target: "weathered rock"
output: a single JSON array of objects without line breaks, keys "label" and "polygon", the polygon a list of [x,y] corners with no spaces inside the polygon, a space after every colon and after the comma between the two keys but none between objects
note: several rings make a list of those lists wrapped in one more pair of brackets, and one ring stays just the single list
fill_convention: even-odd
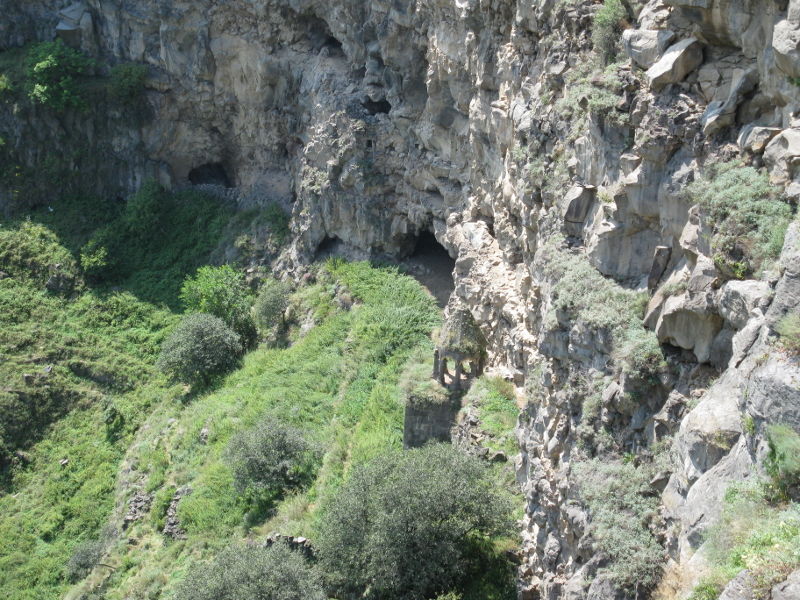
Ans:
[{"label": "weathered rock", "polygon": [[745,326],[754,309],[759,308],[762,312],[766,311],[772,292],[768,283],[763,281],[748,280],[750,281],[729,281],[720,289],[718,301],[719,313],[732,327],[738,330]]},{"label": "weathered rock", "polygon": [[748,571],[745,570],[740,572],[737,576],[726,585],[718,600],[751,600],[754,596],[754,587],[755,583],[751,575]]},{"label": "weathered rock", "polygon": [[772,139],[764,151],[764,161],[771,172],[771,179],[773,183],[780,184],[786,183],[793,178],[797,162],[800,157],[800,129],[792,128],[783,131]]},{"label": "weathered rock", "polygon": [[652,89],[657,91],[672,83],[678,83],[701,64],[703,60],[702,44],[695,38],[686,38],[669,47],[664,54],[647,72],[648,81]]},{"label": "weathered rock", "polygon": [[773,32],[772,45],[777,66],[789,77],[800,77],[800,28],[797,23],[793,23],[788,20],[783,20],[776,24]]},{"label": "weathered rock", "polygon": [[674,32],[666,30],[656,30],[628,29],[623,32],[623,47],[630,58],[639,66],[647,70],[656,63],[667,48],[675,36]]},{"label": "weathered rock", "polygon": [[771,591],[771,600],[792,600],[800,597],[800,569],[796,570],[783,582],[774,586]]},{"label": "weathered rock", "polygon": [[738,143],[741,149],[757,154],[763,153],[770,141],[782,131],[778,128],[772,127],[766,127],[751,125],[747,125],[742,130],[738,138]]}]

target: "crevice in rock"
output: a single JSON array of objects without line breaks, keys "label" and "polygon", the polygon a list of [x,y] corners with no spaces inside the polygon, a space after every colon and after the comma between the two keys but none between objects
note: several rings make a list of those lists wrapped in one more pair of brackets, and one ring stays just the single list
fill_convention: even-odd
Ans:
[{"label": "crevice in rock", "polygon": [[224,166],[220,163],[207,163],[190,170],[188,177],[189,181],[194,185],[216,185],[228,188],[233,187],[232,183]]},{"label": "crevice in rock", "polygon": [[373,116],[377,114],[388,114],[392,107],[390,103],[387,100],[383,99],[376,101],[367,98],[361,102],[362,106],[366,109],[369,114]]}]

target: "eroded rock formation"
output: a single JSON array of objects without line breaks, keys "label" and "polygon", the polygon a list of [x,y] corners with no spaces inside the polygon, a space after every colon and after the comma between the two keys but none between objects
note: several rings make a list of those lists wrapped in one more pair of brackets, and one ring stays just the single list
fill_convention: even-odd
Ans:
[{"label": "eroded rock formation", "polygon": [[[591,42],[592,17],[601,6],[590,0],[372,0],[271,0],[88,0],[84,4],[41,0],[12,3],[0,33],[0,48],[59,36],[93,55],[148,64],[147,118],[131,125],[110,112],[66,122],[41,114],[4,115],[3,136],[33,166],[50,150],[70,147],[69,132],[80,131],[97,154],[79,164],[93,174],[97,191],[131,191],[147,176],[166,184],[211,183],[234,186],[244,205],[277,201],[292,211],[293,241],[277,266],[298,276],[324,243],[338,242],[350,256],[408,256],[420,235],[430,231],[455,259],[455,296],[471,313],[486,338],[490,367],[529,391],[528,408],[520,418],[517,474],[526,496],[520,588],[523,598],[629,598],[598,572],[605,559],[592,547],[587,512],[576,500],[570,465],[580,450],[582,410],[589,395],[599,398],[598,418],[618,449],[633,452],[674,436],[675,465],[652,483],[662,505],[658,535],[668,567],[659,594],[681,598],[704,572],[703,533],[716,520],[727,484],[756,474],[766,449],[763,424],[778,420],[800,428],[800,369],[774,346],[773,325],[800,302],[800,229],[791,225],[779,263],[756,279],[734,281],[715,265],[708,222],[683,192],[709,162],[737,158],[768,169],[772,181],[796,201],[800,195],[797,166],[800,155],[800,2],[775,0],[631,0],[619,61],[597,70]],[[648,293],[645,323],[662,344],[668,367],[647,381],[628,367],[601,318],[568,309],[560,261],[571,267],[580,263],[616,282],[614,294]],[[95,141],[112,140],[113,169]]]}]

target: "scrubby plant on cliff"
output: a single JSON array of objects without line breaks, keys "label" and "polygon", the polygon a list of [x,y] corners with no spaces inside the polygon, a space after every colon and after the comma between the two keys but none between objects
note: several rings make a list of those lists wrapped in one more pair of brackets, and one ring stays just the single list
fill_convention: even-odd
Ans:
[{"label": "scrubby plant on cliff", "polygon": [[164,343],[157,364],[166,373],[178,381],[195,386],[206,386],[216,377],[235,368],[239,363],[243,348],[239,336],[220,319],[212,315],[200,313],[185,316],[170,336]]},{"label": "scrubby plant on cliff", "polygon": [[772,480],[773,487],[783,499],[793,498],[800,499],[800,434],[787,425],[781,424],[772,424],[767,427],[767,437],[769,450],[765,463],[766,469]]},{"label": "scrubby plant on cliff", "polygon": [[5,274],[34,284],[40,288],[44,288],[54,277],[58,277],[69,283],[65,291],[70,291],[79,282],[80,276],[77,264],[71,254],[60,242],[57,236],[48,228],[40,224],[29,221],[24,221],[17,226],[11,227],[0,226],[0,268]]},{"label": "scrubby plant on cliff", "polygon": [[790,313],[783,317],[775,326],[776,331],[780,336],[780,342],[785,348],[795,354],[800,354],[800,313]]},{"label": "scrubby plant on cliff", "polygon": [[224,550],[209,564],[198,564],[187,574],[176,595],[178,600],[326,600],[318,573],[302,556],[284,544],[277,544],[267,547],[254,544],[233,546]]},{"label": "scrubby plant on cliff", "polygon": [[554,329],[558,324],[558,315],[560,314],[591,328],[601,342],[606,335],[611,343],[609,351],[622,371],[645,378],[657,374],[665,365],[659,343],[654,333],[644,328],[642,320],[646,298],[634,291],[626,289],[604,276],[592,266],[583,254],[561,247],[562,239],[553,238],[543,247],[541,256],[543,270],[548,279],[553,282],[551,291],[552,309],[546,318],[545,325]]},{"label": "scrubby plant on cliff", "polygon": [[437,444],[401,453],[390,453],[374,460],[354,472],[324,510],[320,534],[317,538],[320,560],[335,594],[343,600],[393,598],[408,600],[423,600],[452,591],[462,591],[471,578],[479,578],[486,565],[487,537],[508,531],[510,506],[494,487],[487,466],[478,459],[461,453],[450,445]]},{"label": "scrubby plant on cliff", "polygon": [[711,244],[716,266],[728,277],[742,279],[752,275],[770,260],[778,257],[782,248],[785,234],[793,212],[791,206],[780,197],[779,190],[770,184],[768,174],[734,161],[710,165],[701,177],[687,188],[688,199],[699,205],[703,214],[707,216],[711,230]]},{"label": "scrubby plant on cliff", "polygon": [[653,588],[660,578],[663,561],[663,551],[649,528],[657,515],[658,501],[650,488],[648,473],[644,468],[634,466],[631,462],[605,462],[599,459],[575,463],[573,481],[577,482],[579,498],[588,506],[591,519],[589,529],[597,549],[610,559],[609,565],[604,569],[617,585],[628,591],[643,592]]},{"label": "scrubby plant on cliff", "polygon": [[616,54],[622,30],[622,25],[627,16],[627,11],[621,0],[604,0],[603,5],[594,15],[592,29],[592,41],[595,50],[602,60],[606,61],[613,58]]},{"label": "scrubby plant on cliff", "polygon": [[253,301],[252,294],[245,281],[244,274],[229,265],[223,265],[218,267],[206,266],[199,268],[194,276],[186,279],[182,286],[180,296],[185,308],[189,312],[207,313],[219,318],[239,335],[243,346],[250,347],[256,338],[256,331],[251,312]]},{"label": "scrubby plant on cliff", "polygon": [[28,52],[26,62],[26,75],[31,87],[29,95],[34,101],[61,112],[69,108],[86,109],[87,105],[79,86],[80,78],[90,75],[94,67],[94,62],[80,52],[67,46],[60,39],[53,42],[44,42],[31,46]]},{"label": "scrubby plant on cliff", "polygon": [[125,104],[134,104],[141,99],[144,89],[145,80],[147,76],[147,65],[132,63],[123,63],[114,66],[111,70],[109,85],[109,92],[112,98],[118,102]]},{"label": "scrubby plant on cliff", "polygon": [[726,491],[720,519],[707,532],[705,538],[705,553],[711,568],[709,572],[695,589],[690,600],[716,599],[726,584],[744,570],[748,571],[754,584],[753,598],[767,598],[772,587],[785,579],[793,571],[800,567],[800,508],[797,503],[771,503],[771,490],[762,482],[752,480],[734,485]]}]

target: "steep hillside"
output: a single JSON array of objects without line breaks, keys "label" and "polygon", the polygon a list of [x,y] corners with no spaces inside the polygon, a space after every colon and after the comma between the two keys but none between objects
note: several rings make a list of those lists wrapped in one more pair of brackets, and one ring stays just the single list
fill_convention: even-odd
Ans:
[{"label": "steep hillside", "polygon": [[[794,0],[680,0],[294,1],[39,0],[10,6],[0,30],[0,207],[11,217],[47,215],[91,288],[125,289],[176,311],[179,282],[202,262],[236,263],[255,281],[267,270],[299,285],[295,315],[316,311],[286,350],[254,350],[221,387],[178,410],[174,402],[143,409],[127,437],[110,443],[109,452],[126,452],[123,465],[165,463],[152,486],[122,466],[109,522],[119,521],[139,484],[169,507],[167,490],[191,487],[172,507],[188,523],[187,540],[166,547],[153,526],[135,522],[137,552],[104,545],[118,563],[92,572],[73,594],[95,591],[113,597],[171,594],[186,565],[236,537],[247,509],[221,504],[229,473],[215,461],[237,418],[247,426],[269,407],[329,445],[333,432],[316,411],[347,411],[346,442],[364,459],[400,442],[399,396],[439,398],[427,371],[453,390],[483,369],[513,385],[521,406],[516,426],[516,474],[524,499],[516,588],[521,598],[790,598],[800,594],[798,520],[800,229],[796,217],[800,178],[800,4]],[[409,281],[348,263],[318,264],[329,257],[410,263],[420,280],[438,279],[437,295],[450,294],[434,364],[408,371],[423,389],[395,384],[413,346],[426,345],[435,320],[432,301],[394,288]],[[484,459],[511,451],[506,433],[489,431],[510,412],[480,383],[468,394],[454,436],[458,446]],[[313,538],[314,504],[344,467],[330,457],[307,493],[281,505],[274,527]],[[32,288],[8,301],[71,322],[74,303],[92,295],[49,267],[44,283],[61,301]],[[172,189],[204,190],[215,197],[191,224],[161,203],[150,178]],[[276,398],[251,399],[262,377],[306,381],[312,392],[293,400],[295,415]],[[105,198],[97,227],[58,218],[74,198]],[[441,407],[413,416],[434,437],[446,437],[449,412]],[[44,395],[44,421],[57,429],[78,413]],[[97,387],[120,384],[54,369],[60,378],[78,377],[75,407]],[[14,290],[43,273],[2,265]],[[156,344],[172,316],[148,306],[147,319],[164,320],[143,344]],[[4,495],[12,514],[33,514],[21,505],[39,494]],[[34,448],[50,439],[39,427],[21,436]],[[90,341],[64,360],[92,362]],[[151,366],[154,353],[136,348],[125,355]],[[291,374],[270,372],[278,355],[292,364]],[[373,383],[396,401],[371,404]],[[167,245],[161,253],[139,243],[145,234]],[[15,355],[8,372],[18,373],[31,358]],[[31,329],[28,312],[12,318],[15,327]],[[35,464],[14,477],[45,477]],[[37,45],[58,35],[67,45]],[[30,543],[50,543],[43,529]],[[165,449],[151,448],[156,430]],[[349,392],[365,395],[350,408]],[[125,325],[105,335],[130,335]],[[203,430],[207,452],[197,452]]]}]

